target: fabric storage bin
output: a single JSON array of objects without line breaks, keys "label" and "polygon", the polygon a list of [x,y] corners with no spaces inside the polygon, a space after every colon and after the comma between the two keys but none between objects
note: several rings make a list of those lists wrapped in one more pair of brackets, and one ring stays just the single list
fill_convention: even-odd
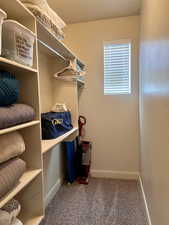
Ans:
[{"label": "fabric storage bin", "polygon": [[5,20],[2,26],[2,55],[7,58],[25,65],[32,67],[33,63],[33,49],[35,38],[35,34],[24,26],[13,20]]},{"label": "fabric storage bin", "polygon": [[1,54],[1,46],[2,42],[1,44],[2,40],[2,27],[3,21],[7,16],[7,15],[1,8],[0,10],[0,56]]}]

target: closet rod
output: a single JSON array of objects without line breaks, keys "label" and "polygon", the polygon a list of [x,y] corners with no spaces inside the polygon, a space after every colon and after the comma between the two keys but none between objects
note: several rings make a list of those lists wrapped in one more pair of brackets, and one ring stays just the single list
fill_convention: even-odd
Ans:
[{"label": "closet rod", "polygon": [[39,39],[37,39],[40,44],[41,44],[52,52],[57,55],[65,61],[66,61],[66,62],[70,60],[67,59],[55,50],[51,47]]}]

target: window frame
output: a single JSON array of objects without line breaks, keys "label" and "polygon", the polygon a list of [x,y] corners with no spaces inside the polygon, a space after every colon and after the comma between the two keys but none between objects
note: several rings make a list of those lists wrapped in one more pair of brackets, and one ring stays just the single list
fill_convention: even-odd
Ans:
[{"label": "window frame", "polygon": [[[131,80],[132,76],[132,59],[133,51],[132,53],[133,45],[133,40],[131,39],[118,39],[120,40],[104,41],[103,40],[103,90],[104,96],[122,95],[131,95],[132,93],[132,84]],[[125,93],[120,92],[118,93],[105,93],[105,87],[104,83],[105,79],[104,62],[105,57],[104,56],[105,56],[104,52],[104,48],[106,44],[108,45],[113,44],[111,45],[115,44],[113,45],[117,44],[115,45],[122,44],[130,44],[130,48],[129,63],[129,72],[128,76],[129,80],[129,89],[128,87],[129,92]]]}]

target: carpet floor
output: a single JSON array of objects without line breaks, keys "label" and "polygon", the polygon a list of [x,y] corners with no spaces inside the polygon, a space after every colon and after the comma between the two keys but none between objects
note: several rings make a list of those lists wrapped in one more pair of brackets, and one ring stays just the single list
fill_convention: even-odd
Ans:
[{"label": "carpet floor", "polygon": [[64,184],[49,205],[46,210],[46,214],[45,218],[40,225],[148,225],[146,218],[146,214],[139,184],[137,181],[112,180],[110,179],[96,179],[92,178],[87,186],[83,185],[75,184],[69,186]]}]

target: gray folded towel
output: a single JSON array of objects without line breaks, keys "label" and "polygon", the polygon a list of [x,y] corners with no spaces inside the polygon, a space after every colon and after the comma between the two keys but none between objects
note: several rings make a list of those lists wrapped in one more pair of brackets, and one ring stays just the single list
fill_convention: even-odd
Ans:
[{"label": "gray folded towel", "polygon": [[22,176],[26,169],[26,163],[22,160],[18,158],[15,158],[1,164],[0,167],[0,198],[2,198],[7,192],[11,191],[14,186],[16,185],[19,180],[20,177]]},{"label": "gray folded towel", "polygon": [[8,128],[12,126],[20,124],[31,121],[35,119],[35,112],[33,108],[31,106],[23,104],[16,104],[6,107],[0,107],[0,129],[3,129]]}]

